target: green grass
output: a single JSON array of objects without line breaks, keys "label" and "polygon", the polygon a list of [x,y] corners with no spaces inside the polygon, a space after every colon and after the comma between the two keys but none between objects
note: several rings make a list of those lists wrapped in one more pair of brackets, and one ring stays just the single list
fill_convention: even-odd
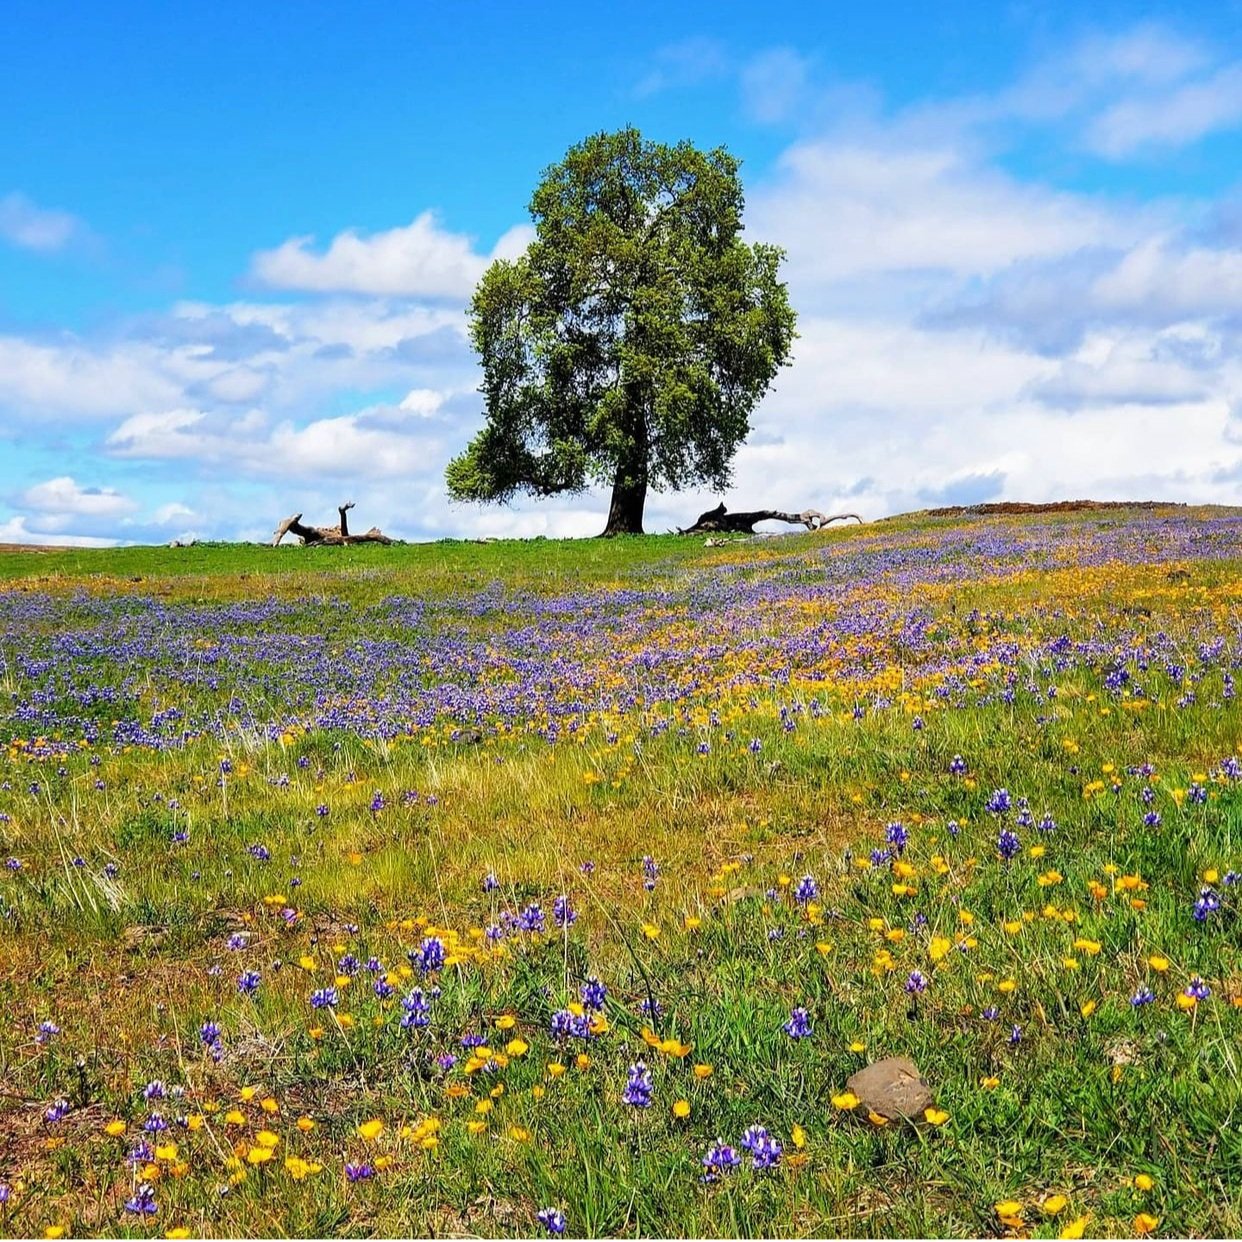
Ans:
[{"label": "green grass", "polygon": [[[16,707],[44,687],[66,724],[40,742],[17,711],[2,726],[0,849],[23,864],[0,879],[0,1181],[13,1187],[0,1232],[162,1236],[531,1234],[538,1208],[562,1209],[572,1236],[1054,1236],[1076,1220],[1089,1236],[1131,1236],[1150,1213],[1158,1233],[1227,1236],[1242,1232],[1242,940],[1230,870],[1242,870],[1242,785],[1222,762],[1239,754],[1242,721],[1225,679],[1237,673],[1241,558],[1221,553],[1229,512],[1191,513],[968,523],[922,520],[711,549],[677,538],[301,550],[227,546],[0,555],[0,603],[9,602],[0,685]],[[584,703],[631,685],[632,705],[584,712],[550,744],[539,712],[488,719],[472,742],[446,717],[379,740],[310,727],[295,689],[305,653],[279,636],[313,635],[329,614],[341,669],[464,641],[495,645],[480,685],[563,678],[571,656]],[[898,1053],[919,1063],[946,1118],[880,1126],[831,1102],[867,1061]],[[290,609],[275,620],[214,622],[200,634],[214,683],[172,677],[186,657],[178,611],[274,596]],[[221,713],[221,732],[161,750],[111,744],[109,725],[169,710]],[[738,1140],[762,1124],[785,1148],[779,1166],[700,1180],[709,1143]],[[589,975],[607,984],[606,1029],[592,1039],[554,1040],[550,1023]],[[344,954],[382,959],[396,994],[380,1000],[365,969],[340,989],[336,1010],[310,1007]],[[177,1152],[126,1163],[151,1109],[164,1113]],[[482,929],[539,901],[548,932],[510,935],[495,952]],[[985,809],[1000,787],[1057,822],[1050,834]],[[150,607],[170,610],[152,656],[121,653]],[[402,1030],[402,995],[439,985],[427,1029]],[[447,943],[451,962],[425,979],[406,960],[433,933]],[[623,1103],[628,1067],[644,1057],[653,1075],[651,1108]],[[508,1062],[466,1074],[465,1031],[479,1032]],[[899,865],[868,861],[894,820],[910,831]],[[669,702],[642,656],[696,683]],[[1212,871],[1223,908],[1196,922],[1193,903]],[[123,1208],[144,1179],[160,1208],[149,1220]],[[476,676],[447,662],[418,674],[426,687]],[[1093,651],[1057,664],[1048,647],[1061,633]],[[807,1009],[814,1033],[796,1041],[782,1030],[794,1006]],[[396,662],[378,697],[417,693]],[[565,893],[578,916],[566,931],[553,926],[553,899]],[[185,1094],[147,1104],[141,1088],[156,1078]],[[198,1037],[207,1019],[223,1028],[218,1062]],[[1176,1000],[1196,975],[1212,990],[1191,1007]],[[399,620],[382,602],[398,595],[426,608]],[[1002,825],[1021,838],[1011,862],[996,853]],[[349,1182],[345,1164],[380,1161],[372,1178]],[[263,976],[253,1000],[237,995],[243,969]],[[643,1031],[690,1048],[684,1056],[647,1046]],[[1132,674],[1115,692],[1104,681],[1113,658]],[[806,873],[819,887],[809,907],[792,896]],[[997,1204],[1019,1202],[1023,1225],[1004,1225]],[[273,1160],[260,1162],[262,1130],[279,1137]],[[644,889],[644,855],[660,865],[654,890]],[[736,609],[718,583],[754,591]],[[98,742],[76,745],[84,720],[102,730]],[[597,621],[575,629],[576,612],[599,604]],[[57,1098],[70,1105],[62,1121],[42,1120]],[[573,599],[566,617],[539,607]],[[997,543],[1032,538],[1036,552]]]}]

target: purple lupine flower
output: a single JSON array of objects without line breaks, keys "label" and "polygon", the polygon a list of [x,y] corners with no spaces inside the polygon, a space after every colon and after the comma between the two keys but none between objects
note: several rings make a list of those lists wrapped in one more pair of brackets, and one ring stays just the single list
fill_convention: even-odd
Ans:
[{"label": "purple lupine flower", "polygon": [[562,1235],[565,1231],[567,1223],[564,1213],[558,1209],[549,1207],[540,1209],[537,1213],[537,1219],[551,1235]]},{"label": "purple lupine flower", "polygon": [[545,929],[545,917],[539,903],[532,903],[520,912],[517,922],[519,929],[530,934],[542,933]]},{"label": "purple lupine flower", "polygon": [[575,922],[578,916],[572,908],[569,899],[566,895],[561,894],[554,900],[553,913],[555,925],[563,929],[567,928]]},{"label": "purple lupine flower", "polygon": [[416,965],[424,974],[429,974],[442,968],[446,957],[445,946],[439,938],[434,936],[425,938],[418,949],[409,951],[407,955],[412,965]]},{"label": "purple lupine flower", "polygon": [[583,1006],[588,1009],[597,1010],[603,1010],[607,995],[607,990],[604,984],[595,976],[589,976],[580,989],[580,996]]},{"label": "purple lupine flower", "polygon": [[1012,860],[1021,850],[1021,842],[1016,833],[1008,829],[1002,829],[998,835],[997,842],[997,851],[1001,858],[1008,862]]},{"label": "purple lupine flower", "polygon": [[1130,999],[1130,1003],[1133,1007],[1138,1008],[1154,1002],[1157,997],[1150,987],[1144,985],[1139,987]]},{"label": "purple lupine flower", "polygon": [[[415,988],[404,997],[401,1003],[404,1011],[400,1024],[405,1030],[424,1028],[430,1024],[430,1005],[421,988]],[[461,1041],[466,1046],[466,1038]]]},{"label": "purple lupine flower", "polygon": [[144,1182],[125,1203],[124,1208],[128,1212],[140,1215],[155,1215],[158,1211],[158,1207],[152,1187]]},{"label": "purple lupine flower", "polygon": [[811,1022],[807,1010],[801,1006],[792,1010],[790,1019],[781,1027],[790,1038],[797,1039],[810,1037],[812,1033]]},{"label": "purple lupine flower", "polygon": [[1211,994],[1211,989],[1198,975],[1192,977],[1184,991],[1185,995],[1197,1001],[1207,999]]},{"label": "purple lupine flower", "polygon": [[1004,787],[993,790],[985,806],[986,810],[994,814],[1003,814],[1008,812],[1012,805],[1009,793]]},{"label": "purple lupine flower", "polygon": [[240,994],[246,996],[254,996],[258,991],[261,981],[261,974],[256,970],[247,970],[240,975],[237,982],[237,989]]},{"label": "purple lupine flower", "polygon": [[887,844],[900,856],[909,840],[909,831],[900,821],[894,821],[886,825],[885,835]]},{"label": "purple lupine flower", "polygon": [[926,991],[928,984],[927,978],[923,973],[918,970],[912,970],[909,975],[905,985],[905,991],[911,994],[921,994]]},{"label": "purple lupine flower", "polygon": [[1219,911],[1221,905],[1219,896],[1215,889],[1210,886],[1204,886],[1201,890],[1193,908],[1193,918],[1199,922],[1204,922],[1213,914]]},{"label": "purple lupine flower", "polygon": [[587,1039],[590,1035],[590,1029],[589,1020],[583,1015],[577,1015],[568,1009],[561,1009],[553,1013],[550,1023],[550,1032],[553,1038],[560,1040],[572,1038]]},{"label": "purple lupine flower", "polygon": [[818,884],[812,876],[808,874],[802,877],[794,888],[793,898],[797,904],[805,905],[815,900],[819,892]]},{"label": "purple lupine flower", "polygon": [[783,1151],[780,1141],[760,1125],[753,1125],[746,1130],[740,1145],[752,1154],[752,1165],[755,1170],[765,1170],[775,1167],[780,1161]]},{"label": "purple lupine flower", "polygon": [[627,1083],[622,1095],[623,1102],[635,1108],[649,1108],[652,1103],[653,1088],[650,1071],[644,1061],[640,1060],[629,1066]]},{"label": "purple lupine flower", "polygon": [[338,992],[336,986],[328,986],[311,991],[310,1003],[313,1009],[335,1009],[339,1000]]},{"label": "purple lupine flower", "polygon": [[659,866],[649,854],[642,858],[642,864],[644,875],[644,888],[648,891],[654,890],[659,876]]},{"label": "purple lupine flower", "polygon": [[722,1174],[728,1173],[741,1165],[741,1158],[733,1147],[717,1140],[709,1146],[702,1159],[705,1171],[701,1178],[705,1182],[712,1182],[718,1180]]}]

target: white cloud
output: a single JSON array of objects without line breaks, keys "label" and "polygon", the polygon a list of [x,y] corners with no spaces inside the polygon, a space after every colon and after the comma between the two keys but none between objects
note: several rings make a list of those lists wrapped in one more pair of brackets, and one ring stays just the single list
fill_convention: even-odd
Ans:
[{"label": "white cloud", "polygon": [[18,247],[43,252],[52,252],[62,249],[82,233],[82,226],[76,217],[65,211],[40,207],[22,193],[14,192],[0,197],[0,238]]},{"label": "white cloud", "polygon": [[160,506],[153,512],[150,519],[151,524],[162,527],[182,524],[188,519],[194,519],[196,515],[193,509],[180,502],[171,502]]},{"label": "white cloud", "polygon": [[80,487],[71,476],[61,476],[30,487],[19,497],[22,507],[41,513],[94,518],[116,518],[138,510],[137,502],[111,488]]},{"label": "white cloud", "polygon": [[33,530],[28,527],[28,518],[18,515],[0,524],[0,544],[12,544],[57,547],[108,547],[115,546],[121,541],[114,538],[87,535],[58,533],[44,530]]},{"label": "white cloud", "polygon": [[1107,107],[1088,126],[1086,138],[1090,148],[1108,157],[1119,158],[1147,148],[1176,147],[1194,142],[1216,130],[1242,125],[1242,66],[1241,62],[1225,67],[1203,79],[1183,82],[1171,89],[1123,98]]},{"label": "white cloud", "polygon": [[1242,304],[1242,250],[1179,246],[1174,238],[1155,236],[1145,240],[1126,253],[1117,265],[1094,282],[1091,291],[1093,303],[1104,311],[1156,310],[1165,317],[1210,315],[1233,312]]},{"label": "white cloud", "polygon": [[[865,145],[843,135],[795,145],[782,157],[776,179],[752,192],[748,235],[780,243],[789,251],[791,276],[799,290],[896,273],[906,279],[905,291],[924,297],[918,281],[930,274],[963,279],[987,277],[1023,260],[1055,258],[1104,243],[1113,244],[1142,235],[1142,213],[1124,216],[1102,201],[1019,181],[993,167],[981,166],[959,148],[900,146],[881,133]],[[872,297],[881,286],[872,283],[866,293]]]},{"label": "white cloud", "polygon": [[132,416],[108,436],[105,447],[112,457],[151,462],[178,460],[196,463],[201,468],[229,467],[235,474],[250,477],[301,479],[328,478],[380,479],[417,476],[440,468],[448,453],[439,427],[410,428],[407,416],[389,420],[387,408],[376,408],[336,417],[315,419],[301,426],[287,420],[272,427],[257,409],[242,417],[219,418],[200,410],[178,409]]},{"label": "white cloud", "polygon": [[[255,254],[251,269],[258,280],[269,287],[315,292],[335,292],[462,301],[468,298],[490,259],[475,252],[470,238],[443,229],[432,211],[424,211],[408,225],[365,236],[351,229],[338,234],[323,253],[312,250],[314,238],[294,237],[274,249]],[[517,228],[505,233],[492,255],[509,258],[523,249],[524,230]]]}]

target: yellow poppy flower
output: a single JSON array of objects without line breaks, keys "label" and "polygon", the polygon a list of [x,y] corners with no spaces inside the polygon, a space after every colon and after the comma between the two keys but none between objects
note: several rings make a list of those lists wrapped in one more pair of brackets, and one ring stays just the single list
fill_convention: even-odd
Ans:
[{"label": "yellow poppy flower", "polygon": [[672,1109],[673,1116],[679,1119],[684,1119],[689,1117],[691,1109],[688,1101],[684,1099],[679,1099],[673,1104]]}]

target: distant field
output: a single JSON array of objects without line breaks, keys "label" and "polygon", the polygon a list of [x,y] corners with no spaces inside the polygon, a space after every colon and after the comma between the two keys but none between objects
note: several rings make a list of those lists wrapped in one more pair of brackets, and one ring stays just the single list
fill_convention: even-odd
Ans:
[{"label": "distant field", "polygon": [[[707,548],[697,539],[502,542],[312,549],[213,546],[0,553],[0,1232],[7,1236],[521,1235],[890,1236],[1237,1236],[1242,1230],[1242,711],[1242,510],[1154,509],[907,520]],[[915,1125],[868,1115],[845,1081],[869,1062],[896,1053],[916,1060],[936,1098]]]}]

